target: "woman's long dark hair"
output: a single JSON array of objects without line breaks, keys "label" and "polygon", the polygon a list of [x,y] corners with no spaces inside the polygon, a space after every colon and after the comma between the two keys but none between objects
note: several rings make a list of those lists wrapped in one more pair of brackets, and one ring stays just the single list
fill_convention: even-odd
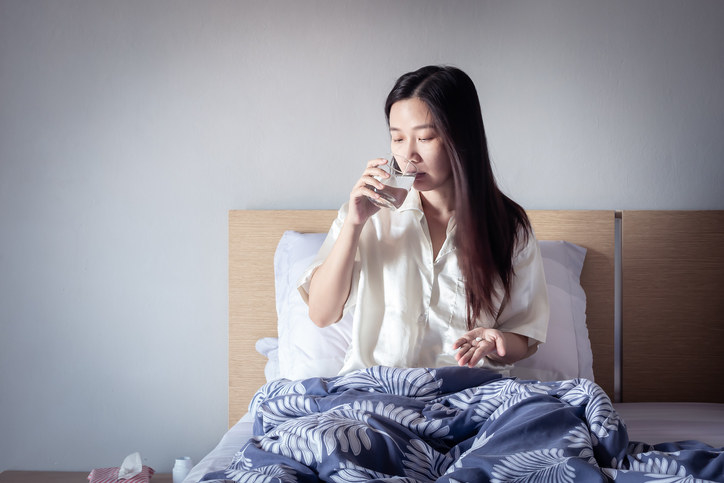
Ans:
[{"label": "woman's long dark hair", "polygon": [[509,297],[511,281],[514,275],[512,262],[519,234],[527,238],[530,233],[530,224],[524,209],[500,191],[495,180],[490,160],[479,100],[473,81],[460,69],[447,66],[428,66],[401,76],[386,99],[385,109],[388,125],[391,106],[402,99],[418,98],[426,104],[433,118],[435,126],[442,139],[452,166],[455,192],[456,242],[460,268],[465,280],[467,304],[467,325],[471,331],[478,317],[485,312],[496,319],[502,306],[496,308],[494,299],[496,282],[500,282],[504,290],[503,305]]}]

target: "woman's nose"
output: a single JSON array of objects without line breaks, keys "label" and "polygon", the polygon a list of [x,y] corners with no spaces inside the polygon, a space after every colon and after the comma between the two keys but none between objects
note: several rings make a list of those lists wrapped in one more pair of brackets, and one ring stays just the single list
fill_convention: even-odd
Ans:
[{"label": "woman's nose", "polygon": [[406,146],[406,148],[402,154],[406,159],[415,163],[419,162],[421,159],[414,143],[411,143]]},{"label": "woman's nose", "polygon": [[413,152],[408,152],[405,160],[403,170],[406,174],[409,173],[414,173],[418,171],[417,165],[421,160],[417,154]]}]

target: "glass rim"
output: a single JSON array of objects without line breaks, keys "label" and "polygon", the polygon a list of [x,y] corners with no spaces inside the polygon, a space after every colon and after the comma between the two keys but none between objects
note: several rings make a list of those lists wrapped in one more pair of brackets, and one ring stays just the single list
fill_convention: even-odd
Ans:
[{"label": "glass rim", "polygon": [[[393,152],[386,153],[386,158],[389,164],[390,174],[400,175],[405,176],[410,176],[416,174],[417,170],[415,163],[411,159],[407,157]],[[405,160],[405,169],[403,170],[397,160]],[[409,170],[410,166],[412,166],[413,170]]]}]

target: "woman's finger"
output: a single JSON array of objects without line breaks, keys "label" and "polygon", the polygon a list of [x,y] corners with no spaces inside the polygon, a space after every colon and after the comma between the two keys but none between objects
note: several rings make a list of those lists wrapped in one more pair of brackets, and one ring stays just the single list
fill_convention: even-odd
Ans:
[{"label": "woman's finger", "polygon": [[469,339],[464,337],[455,342],[452,349],[459,349],[455,356],[460,366],[465,366],[474,367],[486,356],[496,351],[496,342],[493,340],[488,340],[478,337]]},{"label": "woman's finger", "polygon": [[469,366],[472,367],[476,366],[484,357],[491,353],[495,350],[495,342],[483,339],[479,341],[476,340],[475,350],[471,356],[468,363]]}]

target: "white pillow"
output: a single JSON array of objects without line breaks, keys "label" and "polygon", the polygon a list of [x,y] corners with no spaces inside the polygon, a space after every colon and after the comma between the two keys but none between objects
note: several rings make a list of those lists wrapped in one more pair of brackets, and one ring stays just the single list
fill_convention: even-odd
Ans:
[{"label": "white pillow", "polygon": [[266,357],[268,360],[265,366],[265,377],[267,382],[281,378],[280,377],[278,350],[278,338],[274,337],[266,337],[258,340],[255,344],[255,348],[257,352]]},{"label": "white pillow", "polygon": [[540,345],[537,352],[532,356],[516,363],[510,374],[525,379],[549,381],[581,377],[593,380],[593,360],[586,322],[586,295],[580,284],[580,276],[586,253],[586,249],[571,243],[562,241],[538,241],[543,261],[550,308],[550,316],[546,343]]},{"label": "white pillow", "polygon": [[308,318],[308,307],[302,299],[297,288],[297,284],[303,273],[313,261],[326,235],[318,233],[303,234],[287,230],[283,235],[276,249],[274,260],[279,343],[278,349],[279,373],[280,377],[294,380],[317,376],[335,376],[341,368],[351,340],[352,314],[343,317],[337,324],[324,328],[319,328]]},{"label": "white pillow", "polygon": [[[351,339],[351,313],[338,323],[323,329],[317,327],[308,317],[308,309],[297,289],[298,280],[314,259],[326,235],[321,233],[303,234],[287,230],[283,235],[276,250],[274,259],[279,342],[278,347],[279,377],[291,379],[336,375],[341,368]],[[511,374],[524,379],[555,380],[583,377],[593,380],[592,356],[585,319],[586,301],[584,292],[580,284],[580,275],[586,253],[586,249],[568,242],[539,241],[543,261],[550,304],[550,319],[546,344],[541,345],[535,355],[516,364]],[[270,356],[270,365],[275,363]]]}]

